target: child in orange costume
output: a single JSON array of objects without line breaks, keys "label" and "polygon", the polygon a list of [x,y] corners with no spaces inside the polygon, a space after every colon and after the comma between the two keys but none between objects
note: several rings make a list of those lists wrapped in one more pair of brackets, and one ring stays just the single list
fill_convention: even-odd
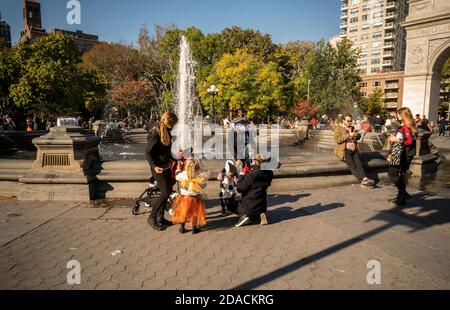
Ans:
[{"label": "child in orange costume", "polygon": [[200,230],[199,226],[206,224],[205,217],[206,217],[205,204],[204,200],[201,195],[201,190],[206,187],[206,178],[200,175],[200,160],[187,160],[185,163],[183,172],[179,171],[176,176],[176,179],[179,183],[180,189],[180,194],[176,199],[173,206],[174,215],[172,217],[173,224],[181,224],[180,231],[181,233],[185,233],[185,223],[190,221],[192,228],[192,233],[195,234],[201,231]]}]

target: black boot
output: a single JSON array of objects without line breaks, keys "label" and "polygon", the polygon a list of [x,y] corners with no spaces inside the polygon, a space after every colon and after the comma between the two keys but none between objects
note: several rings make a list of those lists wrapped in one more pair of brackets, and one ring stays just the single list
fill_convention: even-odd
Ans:
[{"label": "black boot", "polygon": [[163,227],[157,223],[157,216],[152,214],[148,217],[147,221],[148,223],[154,230],[158,231],[162,231],[163,229]]},{"label": "black boot", "polygon": [[157,219],[157,223],[161,226],[172,226],[174,222],[166,220],[164,216],[164,212],[163,214],[158,214]]},{"label": "black boot", "polygon": [[182,234],[186,233],[185,226],[185,224],[184,223],[180,225],[179,233],[180,232]]},{"label": "black boot", "polygon": [[192,232],[192,234],[196,234],[200,233],[201,229],[199,227],[195,226],[194,225]]}]

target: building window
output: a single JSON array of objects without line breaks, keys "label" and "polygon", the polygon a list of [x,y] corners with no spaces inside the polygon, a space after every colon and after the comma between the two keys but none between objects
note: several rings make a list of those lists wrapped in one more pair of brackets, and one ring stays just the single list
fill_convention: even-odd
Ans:
[{"label": "building window", "polygon": [[367,13],[366,15],[362,15],[362,21],[368,21],[369,17],[369,16]]},{"label": "building window", "polygon": [[358,4],[359,2],[359,0],[352,0],[351,3],[354,4]]},{"label": "building window", "polygon": [[371,63],[372,65],[379,64],[380,64],[380,59],[372,59]]},{"label": "building window", "polygon": [[381,81],[375,81],[372,83],[372,87],[381,87]]},{"label": "building window", "polygon": [[362,26],[362,31],[367,30],[371,27],[370,26],[369,24],[366,24]]},{"label": "building window", "polygon": [[361,85],[361,87],[366,88],[368,87],[368,83],[366,82],[362,82]]},{"label": "building window", "polygon": [[375,29],[380,28],[384,25],[383,24],[382,22],[377,22],[379,23],[375,23],[374,26]]},{"label": "building window", "polygon": [[365,35],[361,35],[361,40],[365,40],[369,39],[369,35],[367,34],[363,34]]},{"label": "building window", "polygon": [[377,32],[375,33],[374,33],[372,37],[375,39],[376,38],[381,38],[382,37],[382,33],[381,32]]},{"label": "building window", "polygon": [[378,67],[372,67],[371,69],[371,73],[375,73],[380,72],[380,68]]},{"label": "building window", "polygon": [[367,5],[363,5],[362,10],[363,11],[367,11],[371,9],[371,5],[369,4],[365,4]]},{"label": "building window", "polygon": [[381,2],[377,2],[374,4],[374,8],[379,8],[383,7],[383,3]]},{"label": "building window", "polygon": [[368,44],[363,44],[359,47],[362,49],[367,49],[368,48]]},{"label": "building window", "polygon": [[373,14],[374,19],[375,18],[379,18],[383,17],[383,13],[381,12],[377,12]]},{"label": "building window", "polygon": [[358,22],[358,17],[353,17],[350,19],[350,23],[354,23]]},{"label": "building window", "polygon": [[354,33],[358,31],[358,28],[352,28],[351,30],[350,28],[350,33]]},{"label": "building window", "polygon": [[376,41],[378,42],[374,42],[372,45],[373,48],[381,47],[382,42],[380,41]]},{"label": "building window", "polygon": [[365,67],[364,69],[360,69],[357,71],[361,74],[367,74],[367,70]]},{"label": "building window", "polygon": [[381,56],[381,52],[379,51],[375,52],[372,52],[371,56],[372,54],[372,57],[376,57]]},{"label": "building window", "polygon": [[355,8],[351,9],[350,13],[351,11],[351,14],[355,14],[359,12],[359,9],[358,8]]},{"label": "building window", "polygon": [[360,55],[360,58],[367,58],[368,54],[366,53],[364,53]]}]

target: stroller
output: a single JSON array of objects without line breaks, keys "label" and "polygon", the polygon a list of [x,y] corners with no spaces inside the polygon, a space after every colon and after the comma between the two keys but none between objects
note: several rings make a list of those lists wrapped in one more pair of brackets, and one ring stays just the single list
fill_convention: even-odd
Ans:
[{"label": "stroller", "polygon": [[[151,207],[151,202],[161,195],[160,190],[154,177],[151,177],[148,186],[135,200],[136,201],[135,205],[132,209],[132,215],[139,215],[139,211],[142,203],[147,207]],[[168,212],[171,216],[172,207],[175,200],[178,195],[178,191],[173,191],[169,196],[165,212]],[[183,151],[180,150],[177,154],[177,157],[181,163],[184,163],[185,159],[188,158],[191,152],[191,148]],[[175,178],[178,161],[173,161],[170,168],[172,172],[172,185],[176,184]]]},{"label": "stroller", "polygon": [[[151,202],[161,195],[160,189],[158,188],[157,183],[153,178],[151,178],[148,187],[141,193],[139,197],[135,199],[136,203],[132,210],[132,215],[139,215],[139,211],[142,203],[149,208],[151,207]],[[173,203],[178,195],[178,191],[172,191],[172,194],[169,196],[166,209],[170,213]]]}]

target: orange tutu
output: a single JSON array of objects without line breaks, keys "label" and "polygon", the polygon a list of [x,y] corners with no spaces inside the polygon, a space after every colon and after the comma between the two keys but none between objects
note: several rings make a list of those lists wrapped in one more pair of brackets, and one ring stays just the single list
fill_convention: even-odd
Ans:
[{"label": "orange tutu", "polygon": [[205,216],[206,218],[205,204],[200,196],[191,196],[179,195],[176,199],[172,208],[175,214],[171,217],[174,224],[180,224],[188,222],[195,226],[206,225]]}]

